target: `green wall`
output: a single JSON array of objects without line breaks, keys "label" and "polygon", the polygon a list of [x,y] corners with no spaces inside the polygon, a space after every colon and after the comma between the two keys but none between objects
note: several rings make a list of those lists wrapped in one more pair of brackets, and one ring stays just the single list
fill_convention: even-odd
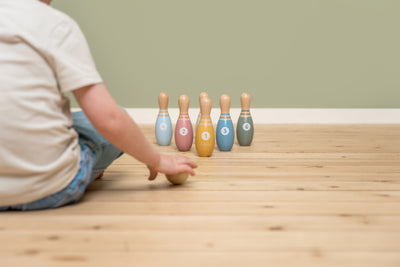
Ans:
[{"label": "green wall", "polygon": [[81,0],[54,0],[52,5],[70,15],[79,23],[87,38],[99,70],[109,90],[121,105],[128,107],[157,107],[157,95],[161,90],[170,94],[170,107],[177,107],[177,100],[180,94],[189,94],[192,107],[198,107],[198,94],[206,89],[211,96],[215,108],[220,94],[227,93],[232,97],[232,107],[240,107],[239,95],[246,90],[252,95],[252,107],[307,108],[400,108],[400,1],[394,0],[200,0],[121,0],[117,1]]}]

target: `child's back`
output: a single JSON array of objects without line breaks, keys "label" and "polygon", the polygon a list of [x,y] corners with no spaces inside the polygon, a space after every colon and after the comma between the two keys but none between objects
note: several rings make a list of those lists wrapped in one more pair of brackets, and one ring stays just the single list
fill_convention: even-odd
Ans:
[{"label": "child's back", "polygon": [[32,201],[56,192],[67,186],[75,176],[79,168],[80,149],[77,135],[72,126],[68,99],[61,94],[84,85],[101,82],[101,78],[96,71],[79,27],[67,16],[36,0],[0,0],[0,146],[0,205],[10,205]]},{"label": "child's back", "polygon": [[[97,177],[118,157],[125,152],[145,164],[149,170],[149,180],[154,180],[159,172],[170,174],[188,171],[192,176],[197,165],[188,158],[181,155],[162,155],[148,141],[130,116],[121,109],[109,93],[97,71],[85,39],[77,24],[67,16],[49,7],[50,0],[0,0],[0,167],[0,211],[9,210],[32,210],[54,208],[77,202],[82,196],[88,185]],[[71,116],[68,99],[62,94],[71,91],[84,112],[76,112]]]}]

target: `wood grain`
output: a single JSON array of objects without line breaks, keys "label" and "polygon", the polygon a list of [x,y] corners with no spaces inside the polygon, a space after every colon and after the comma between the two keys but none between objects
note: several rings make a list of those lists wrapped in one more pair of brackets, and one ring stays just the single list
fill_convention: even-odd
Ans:
[{"label": "wood grain", "polygon": [[4,212],[0,214],[0,266],[221,266],[381,266],[400,266],[400,125],[255,125],[254,143],[249,147],[240,147],[236,142],[231,152],[219,152],[216,148],[211,158],[198,158],[193,148],[188,152],[178,152],[174,143],[167,147],[157,147],[153,126],[142,126],[143,132],[160,152],[168,154],[180,153],[194,159],[199,165],[196,175],[180,186],[171,186],[162,173],[153,183],[147,180],[148,170],[143,164],[125,155],[111,165],[101,180],[95,181],[79,203],[58,209],[32,212]]}]

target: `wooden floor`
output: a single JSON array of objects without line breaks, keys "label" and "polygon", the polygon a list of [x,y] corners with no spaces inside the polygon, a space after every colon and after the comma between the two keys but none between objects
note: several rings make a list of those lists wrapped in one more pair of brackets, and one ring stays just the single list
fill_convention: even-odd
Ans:
[{"label": "wooden floor", "polygon": [[[146,180],[147,168],[126,155],[119,159],[108,169],[102,180],[94,182],[83,200],[75,205],[53,210],[26,213],[10,212],[0,214],[0,266],[224,266],[308,266],[338,266],[377,267],[400,266],[400,125],[256,125],[255,139],[251,147],[239,147],[236,143],[232,152],[220,152],[216,150],[211,158],[198,158],[193,150],[184,154],[198,162],[197,174],[181,186],[171,186],[161,174],[154,183]],[[178,153],[174,144],[168,147],[156,147],[167,154]],[[155,143],[153,128],[145,127],[143,132]]]}]

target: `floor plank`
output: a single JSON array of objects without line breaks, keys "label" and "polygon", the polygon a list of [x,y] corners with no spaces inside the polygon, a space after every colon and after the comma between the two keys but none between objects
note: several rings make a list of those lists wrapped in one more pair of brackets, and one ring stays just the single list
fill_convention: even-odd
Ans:
[{"label": "floor plank", "polygon": [[378,266],[393,267],[397,267],[400,260],[400,254],[396,252],[367,253],[363,252],[334,252],[332,253],[322,252],[316,248],[306,252],[244,252],[240,253],[220,252],[140,252],[130,251],[128,248],[126,252],[111,252],[103,253],[89,252],[69,253],[65,252],[49,253],[42,253],[36,250],[28,250],[22,253],[13,254],[13,257],[9,257],[7,253],[0,253],[2,259],[5,266],[64,266],[68,267],[72,266],[114,266],[118,263],[118,266],[139,266],[148,267],[157,266],[170,267],[189,266],[193,267],[236,266],[248,266],[257,267],[274,266],[289,267],[298,266],[319,267],[323,266],[328,267],[346,266],[347,267],[374,267]]},{"label": "floor plank", "polygon": [[400,232],[400,216],[364,215],[352,215],[346,214],[319,216],[315,215],[303,216],[294,216],[290,215],[282,216],[239,215],[233,216],[220,216],[216,215],[212,216],[191,216],[187,215],[183,216],[159,215],[115,215],[111,216],[105,215],[70,215],[46,216],[38,216],[34,214],[20,215],[16,215],[2,220],[0,231],[12,232],[25,231],[39,231],[44,230],[58,232],[70,232],[91,231],[95,232],[110,231],[114,232],[155,231],[161,232],[165,231],[172,232],[190,231],[205,232],[234,232],[238,231],[253,232],[279,232],[283,231],[288,232],[328,232],[332,231],[339,232],[347,232],[351,231],[364,232]]},{"label": "floor plank", "polygon": [[92,184],[84,198],[75,205],[53,210],[30,212],[4,212],[0,214],[0,266],[183,266],[322,266],[400,266],[400,125],[255,125],[255,137],[251,147],[241,147],[235,144],[231,152],[219,152],[216,148],[211,158],[198,158],[193,147],[189,152],[178,152],[173,141],[169,147],[156,146],[153,126],[142,125],[143,132],[160,152],[168,154],[181,153],[195,160],[199,165],[196,175],[180,186],[171,186],[162,174],[153,182],[147,181],[148,170],[143,164],[126,155],[116,160],[101,179]]}]

